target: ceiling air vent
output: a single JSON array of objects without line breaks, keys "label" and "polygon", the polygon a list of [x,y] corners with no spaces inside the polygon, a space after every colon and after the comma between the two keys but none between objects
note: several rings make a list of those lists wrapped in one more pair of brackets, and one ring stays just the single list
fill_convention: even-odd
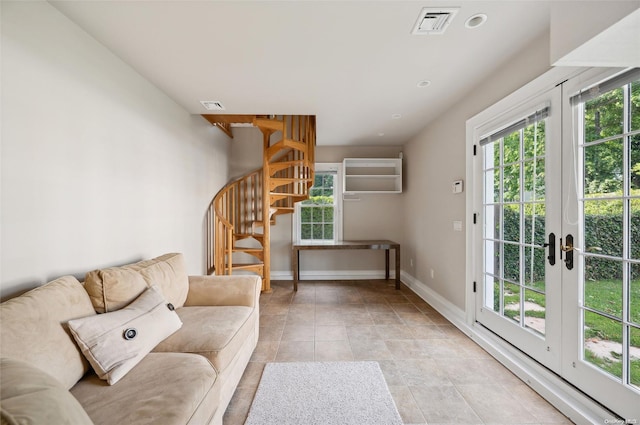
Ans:
[{"label": "ceiling air vent", "polygon": [[443,34],[446,29],[451,22],[458,11],[458,8],[423,8],[419,16],[413,29],[412,34],[417,35],[430,35]]},{"label": "ceiling air vent", "polygon": [[218,101],[200,101],[200,102],[206,109],[211,111],[216,110],[218,111],[227,109],[222,105],[222,103]]}]

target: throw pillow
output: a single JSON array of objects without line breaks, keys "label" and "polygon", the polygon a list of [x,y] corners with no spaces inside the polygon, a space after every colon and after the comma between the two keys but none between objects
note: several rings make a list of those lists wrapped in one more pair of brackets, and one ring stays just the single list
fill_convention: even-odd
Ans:
[{"label": "throw pillow", "polygon": [[116,311],[68,321],[69,329],[86,357],[98,376],[113,385],[124,376],[137,364],[159,343],[181,327],[182,323],[172,305],[165,300],[157,286],[153,285],[147,289],[129,305]]}]

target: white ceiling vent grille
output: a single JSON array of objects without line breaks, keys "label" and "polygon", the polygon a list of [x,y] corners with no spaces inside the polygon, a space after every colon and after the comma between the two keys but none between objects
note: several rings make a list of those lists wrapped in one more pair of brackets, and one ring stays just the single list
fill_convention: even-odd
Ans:
[{"label": "white ceiling vent grille", "polygon": [[457,13],[459,8],[423,8],[413,28],[412,34],[417,35],[430,35],[443,34],[446,29]]},{"label": "white ceiling vent grille", "polygon": [[200,101],[200,102],[204,107],[206,109],[212,111],[218,111],[227,109],[222,105],[222,103],[218,101]]}]

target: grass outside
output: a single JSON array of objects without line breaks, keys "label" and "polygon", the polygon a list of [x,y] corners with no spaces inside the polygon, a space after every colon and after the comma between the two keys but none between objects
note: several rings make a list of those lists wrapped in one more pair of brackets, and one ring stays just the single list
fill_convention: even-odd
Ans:
[{"label": "grass outside", "polygon": [[[585,283],[585,305],[590,308],[618,318],[622,318],[622,280],[600,280],[598,281],[589,281]],[[609,341],[617,343],[622,343],[623,330],[622,323],[600,314],[586,311],[584,336],[585,340]],[[621,356],[619,352],[611,351],[608,356],[598,355],[589,349],[585,349],[585,359],[596,366],[613,375],[622,378],[622,367]],[[504,305],[518,305],[516,309],[504,309],[504,316],[517,320],[519,316],[520,287],[516,285],[505,283],[503,297]],[[640,279],[631,282],[629,297],[630,301],[630,317],[632,322],[640,325]],[[524,288],[525,302],[545,308],[544,282],[537,282]],[[630,380],[633,385],[640,387],[640,358],[633,357],[630,362]],[[629,336],[631,347],[640,347],[640,330],[632,329]],[[545,311],[540,309],[525,309],[525,317],[545,318]],[[494,287],[494,309],[499,312],[499,294],[500,288],[497,283]]]}]

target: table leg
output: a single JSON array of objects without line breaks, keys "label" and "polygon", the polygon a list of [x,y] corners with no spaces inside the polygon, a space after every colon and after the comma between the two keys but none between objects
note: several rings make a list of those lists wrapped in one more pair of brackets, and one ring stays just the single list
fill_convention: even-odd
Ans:
[{"label": "table leg", "polygon": [[396,290],[400,290],[400,246],[395,247],[395,284]]},{"label": "table leg", "polygon": [[293,287],[294,291],[297,291],[297,287],[299,276],[299,250],[293,247],[292,252],[292,260],[293,282]]},{"label": "table leg", "polygon": [[388,280],[389,278],[390,272],[389,253],[389,249],[385,249],[385,279]]}]

